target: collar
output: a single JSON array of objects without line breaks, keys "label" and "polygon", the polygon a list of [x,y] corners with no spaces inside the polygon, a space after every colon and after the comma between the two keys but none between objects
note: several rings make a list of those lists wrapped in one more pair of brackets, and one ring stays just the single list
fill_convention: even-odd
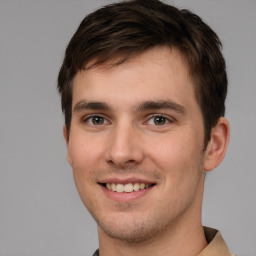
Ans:
[{"label": "collar", "polygon": [[213,256],[217,255],[228,256],[232,256],[232,254],[230,253],[228,248],[219,231],[208,227],[204,227],[205,236],[208,243],[207,247],[206,247],[196,256]]}]

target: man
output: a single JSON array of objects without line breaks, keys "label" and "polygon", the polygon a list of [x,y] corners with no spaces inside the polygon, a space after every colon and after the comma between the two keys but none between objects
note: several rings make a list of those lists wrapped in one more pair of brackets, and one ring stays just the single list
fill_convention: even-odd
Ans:
[{"label": "man", "polygon": [[80,197],[98,225],[99,248],[94,255],[108,256],[123,255],[176,255],[183,256],[201,255],[231,255],[219,232],[213,229],[203,227],[201,221],[201,212],[205,174],[220,164],[224,157],[229,139],[229,123],[224,117],[227,86],[227,79],[224,60],[220,50],[221,44],[215,32],[196,15],[186,10],[180,10],[156,0],[143,1],[135,0],[108,5],[87,16],[83,21],[69,43],[59,75],[58,86],[62,99],[62,107],[65,117],[64,136],[67,144],[68,160],[73,170],[74,178]]}]

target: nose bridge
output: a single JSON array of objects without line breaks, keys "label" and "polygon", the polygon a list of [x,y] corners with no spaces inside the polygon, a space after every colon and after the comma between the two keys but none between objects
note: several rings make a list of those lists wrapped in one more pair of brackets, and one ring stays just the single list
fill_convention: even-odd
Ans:
[{"label": "nose bridge", "polygon": [[143,158],[143,154],[142,145],[140,145],[140,136],[138,128],[131,123],[126,120],[123,121],[118,123],[113,130],[109,139],[109,143],[107,155],[107,160],[117,165],[128,165],[135,164],[141,162]]}]

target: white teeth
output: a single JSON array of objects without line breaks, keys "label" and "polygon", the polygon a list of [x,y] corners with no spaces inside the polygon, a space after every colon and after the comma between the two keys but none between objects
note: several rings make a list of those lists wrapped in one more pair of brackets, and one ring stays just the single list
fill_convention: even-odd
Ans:
[{"label": "white teeth", "polygon": [[133,191],[133,186],[130,182],[128,185],[127,183],[124,187],[125,192],[129,192],[128,193]]},{"label": "white teeth", "polygon": [[111,189],[109,190],[116,191],[116,184],[112,183],[111,186],[112,187],[108,189]]},{"label": "white teeth", "polygon": [[145,184],[143,182],[142,184],[141,182],[140,187],[141,190],[145,188]]},{"label": "white teeth", "polygon": [[140,187],[139,183],[135,183],[133,186],[133,190],[136,191],[137,191],[141,188]]},{"label": "white teeth", "polygon": [[116,184],[116,192],[124,192],[124,185],[122,184]]},{"label": "white teeth", "polygon": [[107,183],[106,185],[107,189],[115,192],[122,193],[129,193],[131,192],[145,189],[151,186],[152,184],[139,183],[131,184],[133,183],[123,184]]}]

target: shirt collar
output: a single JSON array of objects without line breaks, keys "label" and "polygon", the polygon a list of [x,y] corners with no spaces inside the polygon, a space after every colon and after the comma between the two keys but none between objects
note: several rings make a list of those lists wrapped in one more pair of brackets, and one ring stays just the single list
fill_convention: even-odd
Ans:
[{"label": "shirt collar", "polygon": [[209,256],[216,255],[231,256],[231,255],[228,248],[219,231],[208,227],[204,227],[205,236],[208,243],[207,247],[206,247],[196,256]]}]

